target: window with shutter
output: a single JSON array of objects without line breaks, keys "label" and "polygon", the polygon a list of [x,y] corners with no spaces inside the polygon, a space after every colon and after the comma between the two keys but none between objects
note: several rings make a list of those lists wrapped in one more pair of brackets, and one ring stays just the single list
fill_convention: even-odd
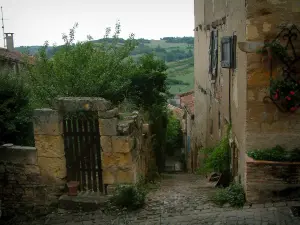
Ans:
[{"label": "window with shutter", "polygon": [[218,60],[218,31],[216,30],[212,31],[211,32],[210,38],[209,53],[209,72],[212,76],[212,78],[215,78],[217,74]]},{"label": "window with shutter", "polygon": [[223,37],[221,41],[221,64],[222,68],[235,68],[235,58],[236,58],[235,54],[236,50],[235,45],[236,36],[235,35],[233,36]]}]

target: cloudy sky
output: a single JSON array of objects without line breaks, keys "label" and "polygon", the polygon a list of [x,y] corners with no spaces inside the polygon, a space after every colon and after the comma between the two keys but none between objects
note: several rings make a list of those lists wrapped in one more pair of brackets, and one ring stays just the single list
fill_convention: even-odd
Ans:
[{"label": "cloudy sky", "polygon": [[[131,33],[135,34],[137,38],[158,39],[165,36],[193,36],[193,0],[94,0],[1,0],[0,3],[3,8],[5,28],[5,32],[11,32],[15,33],[15,46],[41,45],[47,40],[51,43],[62,44],[61,36],[63,32],[67,33],[72,26],[77,22],[79,23],[76,36],[76,40],[84,40],[89,33],[94,39],[102,38],[105,32],[105,27],[113,27],[117,20],[121,20],[122,32],[121,36],[125,38]],[[0,46],[3,47],[3,42],[2,31],[0,31]]]}]

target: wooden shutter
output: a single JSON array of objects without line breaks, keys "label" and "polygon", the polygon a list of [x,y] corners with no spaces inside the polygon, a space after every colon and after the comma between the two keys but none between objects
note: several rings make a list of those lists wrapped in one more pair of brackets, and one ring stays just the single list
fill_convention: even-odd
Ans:
[{"label": "wooden shutter", "polygon": [[210,41],[208,55],[209,53],[209,74],[212,74],[212,68],[213,68],[212,64],[212,60],[213,50],[212,52],[213,48],[213,41],[214,33],[212,30],[210,33]]},{"label": "wooden shutter", "polygon": [[212,58],[212,74],[215,78],[217,74],[218,64],[218,32],[216,29],[213,33],[213,41]]},{"label": "wooden shutter", "polygon": [[226,37],[222,37],[221,44],[221,64],[222,68],[231,68],[232,66],[232,37],[228,36]]}]

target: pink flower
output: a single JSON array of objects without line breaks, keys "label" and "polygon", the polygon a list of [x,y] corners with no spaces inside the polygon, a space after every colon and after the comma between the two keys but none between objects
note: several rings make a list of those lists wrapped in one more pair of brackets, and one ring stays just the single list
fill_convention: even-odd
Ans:
[{"label": "pink flower", "polygon": [[277,93],[272,97],[276,100],[278,99],[278,93]]},{"label": "pink flower", "polygon": [[290,101],[291,99],[291,97],[290,96],[286,96],[286,100]]},{"label": "pink flower", "polygon": [[296,111],[298,108],[299,107],[293,106],[295,107],[291,107],[290,110],[292,112]]},{"label": "pink flower", "polygon": [[290,91],[291,96],[292,95],[295,95],[295,92],[294,91]]}]

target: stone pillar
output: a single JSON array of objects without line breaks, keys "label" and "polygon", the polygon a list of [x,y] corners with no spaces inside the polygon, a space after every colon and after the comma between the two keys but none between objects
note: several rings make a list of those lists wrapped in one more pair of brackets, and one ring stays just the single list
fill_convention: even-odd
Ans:
[{"label": "stone pillar", "polygon": [[50,109],[37,109],[34,113],[34,130],[35,146],[37,150],[37,158],[38,164],[40,168],[42,178],[44,183],[48,183],[53,185],[58,184],[64,184],[66,176],[66,162],[64,148],[64,144],[62,124],[63,120],[59,114],[58,111]]}]

